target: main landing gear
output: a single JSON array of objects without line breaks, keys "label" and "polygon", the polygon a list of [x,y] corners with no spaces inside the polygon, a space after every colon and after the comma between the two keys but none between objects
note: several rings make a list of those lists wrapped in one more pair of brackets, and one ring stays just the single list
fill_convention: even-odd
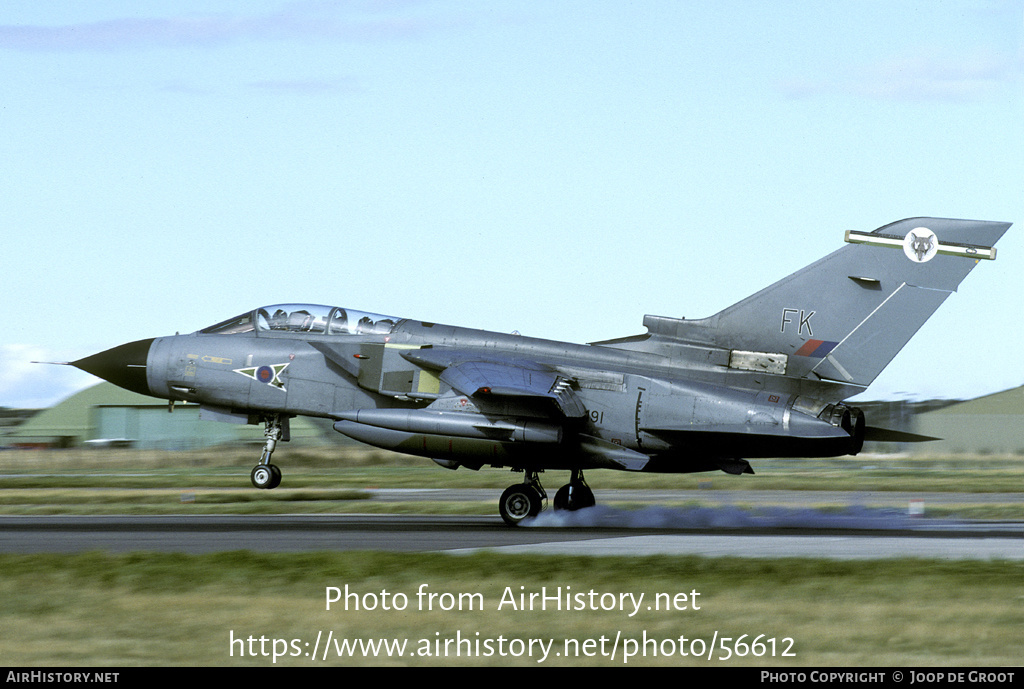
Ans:
[{"label": "main landing gear", "polygon": [[279,414],[266,417],[264,433],[266,440],[260,462],[251,472],[251,481],[254,487],[261,489],[272,489],[280,485],[282,477],[280,469],[275,465],[270,463],[270,459],[278,441],[282,438],[284,431],[284,424]]},{"label": "main landing gear", "polygon": [[559,489],[556,494],[553,507],[557,510],[565,510],[572,511],[595,506],[596,502],[593,492],[587,484],[581,470],[573,470],[570,482]]},{"label": "main landing gear", "polygon": [[[505,490],[499,501],[499,511],[504,521],[511,526],[518,525],[524,518],[537,516],[543,509],[547,495],[540,483],[537,471],[527,471],[524,483],[514,485]],[[554,509],[571,511],[594,506],[596,502],[593,492],[586,483],[581,470],[573,470],[570,482],[557,491],[554,501]]]}]

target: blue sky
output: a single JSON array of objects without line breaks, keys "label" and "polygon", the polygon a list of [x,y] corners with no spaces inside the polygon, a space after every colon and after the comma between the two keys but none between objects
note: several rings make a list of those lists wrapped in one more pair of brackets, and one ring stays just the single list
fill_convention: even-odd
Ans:
[{"label": "blue sky", "polygon": [[1024,286],[1024,0],[803,2],[561,1],[456,2],[446,1],[246,2],[5,2],[0,8],[0,216],[4,238],[2,284],[8,320],[0,339],[0,406],[46,406],[97,380],[72,368],[29,365],[30,359],[69,361],[127,341],[198,329],[264,303],[311,302],[582,343],[643,332],[643,314],[706,317],[841,246],[845,229],[867,230],[918,214],[1015,222],[999,246],[999,259],[978,268],[869,390],[868,397],[967,397],[1024,384],[1018,302]]}]

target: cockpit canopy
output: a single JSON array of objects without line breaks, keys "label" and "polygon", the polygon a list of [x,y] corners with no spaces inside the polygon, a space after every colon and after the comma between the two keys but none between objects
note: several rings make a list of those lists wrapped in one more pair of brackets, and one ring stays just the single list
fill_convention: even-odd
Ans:
[{"label": "cockpit canopy", "polygon": [[252,311],[200,330],[204,334],[236,334],[254,332],[282,332],[336,335],[385,335],[391,332],[400,319],[394,317],[331,306],[303,304],[282,304],[257,308]]}]

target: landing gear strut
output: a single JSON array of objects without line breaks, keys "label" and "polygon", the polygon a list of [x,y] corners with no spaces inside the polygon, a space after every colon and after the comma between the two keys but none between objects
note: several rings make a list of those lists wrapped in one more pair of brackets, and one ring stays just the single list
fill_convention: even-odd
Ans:
[{"label": "landing gear strut", "polygon": [[260,462],[251,472],[251,481],[254,487],[261,489],[272,489],[281,484],[282,474],[280,470],[276,465],[270,463],[271,456],[278,442],[284,434],[284,423],[280,415],[274,414],[265,418],[265,429],[264,433],[266,440]]},{"label": "landing gear strut", "polygon": [[[511,526],[518,525],[524,518],[537,516],[543,509],[547,495],[540,483],[537,471],[527,471],[525,482],[511,486],[505,490],[499,501],[499,511],[504,521]],[[559,489],[554,499],[554,509],[572,511],[594,506],[596,502],[593,492],[587,484],[581,470],[572,470],[570,482]]]}]

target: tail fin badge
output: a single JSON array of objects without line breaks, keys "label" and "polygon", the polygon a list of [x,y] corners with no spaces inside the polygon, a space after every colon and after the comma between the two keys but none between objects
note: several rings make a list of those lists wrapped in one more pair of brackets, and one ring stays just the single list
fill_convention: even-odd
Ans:
[{"label": "tail fin badge", "polygon": [[996,256],[996,248],[952,243],[941,243],[934,232],[924,226],[911,230],[903,239],[896,236],[846,231],[844,240],[848,243],[895,248],[902,248],[907,258],[916,263],[926,263],[938,254],[977,259],[994,260]]},{"label": "tail fin badge", "polygon": [[903,250],[905,255],[912,261],[919,263],[924,263],[930,261],[938,253],[939,243],[934,232],[927,228],[921,227],[911,230],[905,237],[903,243]]}]

